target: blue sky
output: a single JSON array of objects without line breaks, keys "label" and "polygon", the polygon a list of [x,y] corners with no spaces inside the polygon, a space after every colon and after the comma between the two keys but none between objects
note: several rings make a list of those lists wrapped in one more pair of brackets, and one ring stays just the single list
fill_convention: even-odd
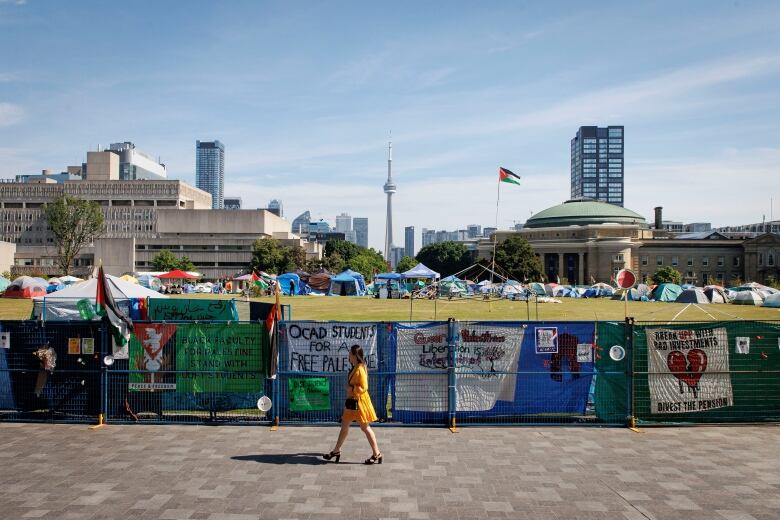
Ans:
[{"label": "blue sky", "polygon": [[626,206],[652,219],[652,207],[662,205],[669,220],[709,221],[716,225],[751,223],[769,217],[771,196],[780,216],[780,2],[403,2],[383,3],[347,2],[127,2],[121,3],[0,0],[0,178],[78,163],[99,144],[129,140],[148,153],[162,156],[171,177],[194,182],[195,140],[221,139],[226,145],[226,194],[243,196],[245,207],[264,207],[271,198],[282,198],[289,219],[307,209],[329,221],[342,211],[370,218],[370,245],[379,248],[384,240],[384,194],[388,131],[393,130],[396,244],[402,242],[404,225],[416,225],[418,249],[421,227],[456,229],[471,223],[494,224],[497,168],[500,164],[523,176],[523,187],[503,186],[499,226],[506,227],[569,197],[569,142],[580,125],[626,125]]}]

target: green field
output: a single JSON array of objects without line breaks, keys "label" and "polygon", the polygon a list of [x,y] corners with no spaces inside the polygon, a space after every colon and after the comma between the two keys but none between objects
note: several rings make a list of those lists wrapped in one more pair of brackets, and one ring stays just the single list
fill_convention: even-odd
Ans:
[{"label": "green field", "polygon": [[[382,300],[370,298],[354,297],[299,296],[294,297],[282,297],[282,303],[291,305],[293,319],[373,321],[444,320],[451,317],[460,320],[525,320],[529,318],[533,320],[622,320],[624,316],[624,302],[605,299],[577,299],[563,298],[561,304],[546,303],[540,304],[499,300],[485,301],[476,299],[432,300],[414,300],[411,306],[409,300]],[[732,305],[695,305],[649,302],[627,302],[628,315],[639,321],[704,321],[741,319],[764,320],[780,320],[780,309]],[[24,319],[29,317],[32,305],[30,300],[0,298],[0,319]],[[245,301],[237,296],[197,294],[172,297],[236,299],[240,302]],[[239,302],[241,319],[248,319],[247,306]],[[270,296],[256,301],[274,301]]]}]

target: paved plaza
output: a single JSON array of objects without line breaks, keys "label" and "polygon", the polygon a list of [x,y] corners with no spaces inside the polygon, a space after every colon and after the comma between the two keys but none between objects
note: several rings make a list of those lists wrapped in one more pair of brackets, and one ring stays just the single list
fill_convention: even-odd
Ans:
[{"label": "paved plaza", "polygon": [[646,428],[639,434],[626,429],[576,428],[463,428],[456,435],[443,428],[375,428],[386,459],[384,465],[369,467],[360,463],[371,453],[360,431],[354,428],[344,450],[341,464],[326,463],[317,456],[331,447],[338,430],[331,427],[284,427],[273,433],[266,427],[148,426],[108,426],[95,432],[82,425],[0,424],[0,518],[113,519],[117,518],[234,520],[299,518],[434,519],[518,518],[565,519],[775,519],[780,517],[780,428],[773,426]]}]

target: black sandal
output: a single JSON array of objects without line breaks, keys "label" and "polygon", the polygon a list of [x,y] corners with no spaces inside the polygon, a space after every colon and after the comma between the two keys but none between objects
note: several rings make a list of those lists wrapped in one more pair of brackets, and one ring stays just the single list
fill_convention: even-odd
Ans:
[{"label": "black sandal", "polygon": [[382,454],[381,453],[377,455],[372,455],[370,458],[365,460],[363,464],[369,465],[378,464],[382,464],[383,458]]},{"label": "black sandal", "polygon": [[338,452],[330,451],[332,452],[323,455],[323,458],[328,461],[329,461],[334,458],[335,458],[335,463],[339,463],[340,459],[340,451]]}]

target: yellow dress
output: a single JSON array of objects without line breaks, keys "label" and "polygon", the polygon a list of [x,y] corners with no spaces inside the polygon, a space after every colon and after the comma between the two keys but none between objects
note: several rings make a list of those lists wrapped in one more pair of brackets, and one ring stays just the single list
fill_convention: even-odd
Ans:
[{"label": "yellow dress", "polygon": [[367,370],[364,364],[358,364],[354,369],[350,371],[348,378],[347,397],[357,399],[358,401],[358,410],[353,410],[345,409],[341,420],[356,421],[362,424],[376,421],[377,417],[368,391],[368,377]]}]

